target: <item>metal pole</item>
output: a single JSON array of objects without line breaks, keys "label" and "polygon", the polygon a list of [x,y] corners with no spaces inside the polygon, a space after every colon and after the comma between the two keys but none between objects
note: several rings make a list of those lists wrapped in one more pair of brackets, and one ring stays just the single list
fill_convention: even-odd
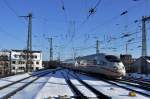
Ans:
[{"label": "metal pole", "polygon": [[9,53],[9,62],[10,68],[9,66],[10,72],[9,70],[10,74],[10,76],[12,71],[11,60],[11,50]]},{"label": "metal pole", "polygon": [[32,67],[31,69],[32,65],[31,62],[32,64],[32,56],[31,58],[32,52],[32,15],[33,14],[29,13],[29,25],[28,29],[29,35],[29,58],[30,56],[29,61],[30,59],[29,66],[29,71],[32,71]]},{"label": "metal pole", "polygon": [[96,40],[96,54],[100,53],[99,52],[99,40]]},{"label": "metal pole", "polygon": [[143,16],[142,19],[142,56],[147,56],[147,46],[146,42],[147,44],[146,40],[147,42],[146,37],[146,23],[145,25],[146,19],[144,18],[147,18]]},{"label": "metal pole", "polygon": [[47,38],[49,39],[50,47],[50,52],[49,57],[50,59],[48,60],[52,61],[53,59],[53,51],[52,40],[52,36],[51,38]]},{"label": "metal pole", "polygon": [[126,42],[126,54],[128,54],[128,44]]},{"label": "metal pole", "polygon": [[29,13],[29,15],[25,17],[28,17],[29,21],[28,26],[28,32],[27,45],[27,52],[26,50],[27,56],[26,68],[26,72],[30,72],[31,70],[32,65],[31,67],[32,58],[31,60],[32,48],[32,13]]},{"label": "metal pole", "polygon": [[141,61],[141,71],[144,73],[148,74],[148,70],[147,63],[145,57],[143,56],[147,56],[147,40],[146,35],[147,37],[146,28],[146,21],[149,21],[150,20],[150,16],[146,17],[148,16],[143,16],[142,19],[142,58],[144,58],[143,60],[145,61]]}]

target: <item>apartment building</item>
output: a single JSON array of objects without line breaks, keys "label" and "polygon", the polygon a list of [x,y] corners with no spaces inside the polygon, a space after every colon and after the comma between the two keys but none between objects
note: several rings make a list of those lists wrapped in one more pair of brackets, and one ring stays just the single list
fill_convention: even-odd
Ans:
[{"label": "apartment building", "polygon": [[[0,51],[0,76],[3,75],[9,74],[11,73],[15,73],[13,74],[18,73],[24,72],[26,71],[27,63],[27,54],[26,50],[12,50],[8,51]],[[40,51],[32,51],[30,55],[28,55],[28,58],[32,61],[28,61],[31,67],[30,68],[31,71],[35,71],[36,70],[41,69],[43,68],[42,63],[42,52]]]},{"label": "apartment building", "polygon": [[9,75],[11,72],[11,68],[10,63],[11,65],[10,56],[10,51],[5,51],[7,50],[3,51],[0,51],[0,77],[2,77],[6,75]]},{"label": "apartment building", "polygon": [[[21,72],[25,72],[27,63],[27,55],[26,50],[11,50],[11,62],[12,72],[15,73]],[[31,64],[30,70],[32,71],[44,68],[42,66],[42,52],[40,51],[33,51],[32,50],[31,55],[28,56],[30,60],[31,59],[30,65]]]}]

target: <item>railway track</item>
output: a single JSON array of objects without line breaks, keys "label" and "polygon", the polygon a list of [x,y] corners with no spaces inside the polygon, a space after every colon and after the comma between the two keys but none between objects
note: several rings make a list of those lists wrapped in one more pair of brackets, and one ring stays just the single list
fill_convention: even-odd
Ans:
[{"label": "railway track", "polygon": [[146,82],[145,82],[141,81],[143,82],[132,79],[134,80],[131,79],[129,80],[121,79],[119,81],[119,79],[114,80],[120,83],[125,84],[139,88],[149,91],[150,91],[150,84]]},{"label": "railway track", "polygon": [[[108,83],[126,89],[126,90],[132,91],[137,93],[146,96],[146,97],[150,97],[150,94],[149,91],[146,90],[146,89],[143,89],[143,87],[137,85],[129,84],[128,82],[121,82],[121,81],[116,81],[116,80],[108,80],[103,78],[98,78],[98,77],[96,77],[98,79]],[[145,87],[144,88],[145,88]]]},{"label": "railway track", "polygon": [[72,97],[74,98],[85,99],[88,99],[88,97],[86,97],[83,93],[82,95],[82,91],[81,93],[76,86],[71,82],[68,76],[65,76],[62,72],[62,74],[65,79],[65,80],[69,86],[73,91],[75,94],[76,95]]},{"label": "railway track", "polygon": [[15,84],[27,79],[28,79],[34,76],[37,76],[41,73],[36,73],[34,74],[33,74],[27,77],[21,79],[13,82],[9,84],[3,85],[5,86],[0,86],[0,90],[1,90]]},{"label": "railway track", "polygon": [[90,97],[86,97],[83,93],[82,95],[82,91],[81,93],[79,89],[78,91],[78,89],[71,81],[69,77],[70,76],[77,80],[78,81],[89,90],[97,96],[94,98],[101,99],[110,99],[112,98],[102,93],[94,88],[90,85],[85,82],[81,79],[74,73],[73,74],[68,72],[67,76],[65,76],[62,72],[62,74],[64,77],[67,83],[73,91],[73,93],[74,91],[76,96],[74,97],[77,98],[87,99]]},{"label": "railway track", "polygon": [[149,86],[150,88],[150,82],[148,81],[143,80],[139,79],[131,78],[125,78],[121,79],[121,80],[129,82],[137,83],[143,85]]},{"label": "railway track", "polygon": [[[35,73],[35,75],[31,77],[27,77],[27,79],[23,78],[25,79],[21,81],[20,80],[16,81],[18,83],[10,84],[9,86],[1,88],[0,91],[0,99],[6,99],[15,97],[19,97],[20,94],[23,95],[25,90],[26,91],[32,88],[32,90],[36,90],[36,87],[39,86],[43,89],[43,85],[39,85],[35,85],[35,83],[40,82],[41,84],[43,78],[39,78],[44,76],[46,77],[53,77],[54,83],[51,78],[50,82],[53,82],[52,85],[48,82],[48,83],[44,88],[46,88],[44,92],[47,90],[47,85],[53,86],[57,86],[54,84],[58,84],[60,86],[64,86],[68,87],[69,91],[71,91],[66,94],[61,94],[62,96],[67,97],[81,99],[87,99],[91,98],[98,99],[110,99],[114,97],[113,95],[109,94],[107,94],[112,91],[114,90],[108,90],[111,89],[106,87],[103,93],[101,90],[103,88],[100,84],[104,85],[105,86],[109,85],[113,86],[114,85],[120,87],[120,89],[127,90],[124,92],[128,92],[128,90],[138,93],[138,97],[140,93],[141,94],[140,96],[146,97],[150,97],[147,90],[147,94],[146,92],[145,94],[146,90],[145,91],[140,88],[137,88],[141,90],[136,90],[137,87],[131,85],[125,84],[128,82],[122,83],[118,81],[115,81],[102,78],[97,78],[97,81],[94,77],[84,76],[83,74],[79,74],[75,72],[69,71],[64,69],[64,70],[61,71],[61,70],[57,72],[57,70],[38,73]],[[31,99],[32,96],[39,94],[39,89],[41,88],[37,88],[38,90],[31,95],[30,98]],[[59,97],[60,93],[59,92],[61,90],[58,90],[58,93],[56,96],[51,95],[51,97]],[[58,79],[63,80],[58,83],[56,79]],[[44,95],[40,92],[41,94],[37,96],[41,96]],[[58,89],[60,89],[65,88],[63,87],[59,88]],[[123,94],[121,93],[119,94],[115,94],[118,95]],[[56,76],[51,76],[53,75],[58,75]],[[53,93],[53,89],[51,90]],[[45,75],[49,74],[47,75],[49,76],[46,76]],[[53,88],[52,86],[50,89]],[[107,89],[109,92],[106,91]],[[57,88],[57,87],[55,88],[56,90]],[[33,85],[34,87],[31,86]],[[50,74],[48,73],[52,73]],[[110,87],[112,88],[114,87]],[[26,94],[28,94],[27,92]],[[21,82],[18,82],[19,81]],[[60,85],[61,84],[63,85]]]},{"label": "railway track", "polygon": [[17,81],[9,84],[2,87],[1,87],[0,91],[0,95],[1,97],[0,98],[3,99],[7,99],[14,95],[18,92],[22,90],[26,87],[28,86],[37,80],[41,77],[48,74],[54,72],[52,71],[45,71],[47,72],[43,72],[35,74],[30,76]]},{"label": "railway track", "polygon": [[[99,98],[99,99],[111,99],[112,98],[102,93],[100,91],[97,90],[79,78],[79,76],[78,76],[74,73],[74,75],[70,74],[72,77],[76,78],[79,82],[82,83],[83,85],[86,86],[89,90],[91,90],[94,94],[96,94],[97,98]],[[75,75],[75,76],[74,75]]]},{"label": "railway track", "polygon": [[124,80],[116,79],[118,80],[114,79],[116,80],[108,79],[109,78],[105,79],[107,78],[101,76],[101,78],[97,76],[91,75],[84,73],[80,73],[79,71],[80,74],[88,76],[93,77],[96,79],[103,81],[112,85],[114,85],[127,90],[132,91],[145,96],[148,97],[150,97],[150,88],[148,84],[148,86],[144,84],[148,82],[144,82],[141,84],[142,83],[137,84],[139,83],[135,83]]}]

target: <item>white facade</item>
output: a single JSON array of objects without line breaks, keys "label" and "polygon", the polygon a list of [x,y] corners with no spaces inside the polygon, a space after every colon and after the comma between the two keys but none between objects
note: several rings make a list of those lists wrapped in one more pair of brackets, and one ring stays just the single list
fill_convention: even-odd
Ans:
[{"label": "white facade", "polygon": [[[21,72],[25,72],[26,69],[27,55],[24,50],[11,50],[11,62],[12,72],[14,73]],[[34,70],[42,69],[43,68],[42,65],[42,52],[40,51],[32,51],[32,54],[28,57],[31,58],[32,62],[31,60],[31,69]]]}]

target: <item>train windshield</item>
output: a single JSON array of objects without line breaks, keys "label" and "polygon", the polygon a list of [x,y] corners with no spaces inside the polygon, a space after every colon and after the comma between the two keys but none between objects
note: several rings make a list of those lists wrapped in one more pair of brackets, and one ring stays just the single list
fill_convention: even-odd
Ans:
[{"label": "train windshield", "polygon": [[112,55],[109,55],[105,56],[106,59],[111,62],[120,62],[120,59],[117,57]]},{"label": "train windshield", "polygon": [[146,59],[149,60],[150,60],[150,57],[149,56],[145,56]]}]

